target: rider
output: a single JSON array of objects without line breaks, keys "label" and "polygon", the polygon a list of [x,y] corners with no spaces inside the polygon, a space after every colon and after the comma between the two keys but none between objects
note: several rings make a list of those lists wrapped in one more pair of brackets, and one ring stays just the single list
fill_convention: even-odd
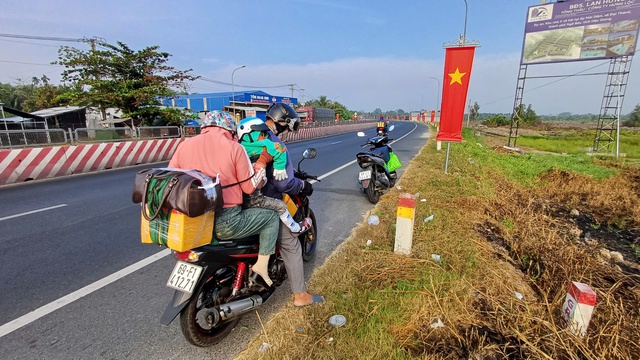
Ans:
[{"label": "rider", "polygon": [[[284,261],[294,295],[294,306],[299,307],[318,303],[324,300],[322,296],[309,294],[306,289],[304,274],[301,245],[297,237],[285,226],[280,226],[280,231],[278,242],[280,253]],[[262,189],[262,193],[267,196],[282,199],[282,194],[296,195],[301,193],[307,196],[311,195],[313,191],[311,183],[299,179],[294,176],[294,169],[291,159],[287,151],[287,158],[286,171],[287,177],[281,180],[274,180],[272,171],[267,171],[268,182]],[[292,107],[284,103],[272,103],[266,111],[266,124],[271,131],[267,133],[270,140],[286,148],[278,136],[286,131],[297,131],[300,121],[296,112]]]},{"label": "rider", "polygon": [[254,169],[243,147],[238,143],[235,135],[236,125],[233,116],[226,112],[215,110],[205,114],[201,125],[202,129],[200,134],[185,140],[179,144],[169,163],[169,167],[187,170],[196,169],[208,176],[214,178],[218,176],[222,186],[233,185],[222,189],[224,202],[223,209],[216,211],[214,223],[214,234],[217,239],[225,240],[245,237],[258,234],[260,242],[258,260],[252,267],[252,271],[261,276],[267,286],[271,286],[271,282],[268,276],[268,262],[270,255],[275,252],[275,246],[278,236],[279,222],[277,213],[271,209],[257,208],[242,209],[243,193],[250,194],[263,185],[266,178],[264,166],[254,173]]},{"label": "rider", "polygon": [[384,115],[381,114],[377,126],[377,131],[378,135],[386,135],[388,132],[388,123],[389,122],[385,121]]},{"label": "rider", "polygon": [[[271,163],[273,168],[273,176],[275,180],[283,180],[287,178],[286,170],[287,160],[286,148],[283,144],[271,141],[268,137],[269,128],[262,119],[255,117],[248,117],[239,122],[237,128],[237,134],[240,142],[247,152],[250,158],[254,164],[263,162],[262,167],[266,167],[267,163]],[[275,210],[279,215],[281,220],[293,233],[300,234],[311,229],[312,222],[310,218],[305,219],[299,223],[295,222],[285,203],[281,200],[262,195],[260,191],[256,190],[250,195],[248,203],[244,204],[248,207],[261,207]]]}]

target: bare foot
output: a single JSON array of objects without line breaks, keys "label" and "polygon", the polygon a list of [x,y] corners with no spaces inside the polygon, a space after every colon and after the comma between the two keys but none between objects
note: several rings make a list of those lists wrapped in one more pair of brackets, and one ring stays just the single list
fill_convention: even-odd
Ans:
[{"label": "bare foot", "polygon": [[312,295],[305,291],[304,292],[296,294],[294,294],[294,306],[299,307],[301,307],[321,302],[324,300],[321,296],[317,295]]}]

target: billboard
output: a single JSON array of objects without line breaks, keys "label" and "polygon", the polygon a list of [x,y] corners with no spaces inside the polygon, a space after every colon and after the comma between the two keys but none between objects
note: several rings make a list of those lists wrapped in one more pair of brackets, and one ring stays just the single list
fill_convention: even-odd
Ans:
[{"label": "billboard", "polygon": [[522,54],[521,64],[529,64],[586,60],[605,59],[634,54],[637,41],[640,18],[640,0],[570,0],[532,6],[528,8]]}]

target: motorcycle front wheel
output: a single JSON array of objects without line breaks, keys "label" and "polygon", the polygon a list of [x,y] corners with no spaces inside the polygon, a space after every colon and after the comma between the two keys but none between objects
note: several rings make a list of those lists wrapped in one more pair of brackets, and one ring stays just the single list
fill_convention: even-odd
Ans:
[{"label": "motorcycle front wheel", "polygon": [[313,210],[309,209],[309,216],[312,220],[312,224],[311,229],[300,235],[298,237],[301,243],[302,249],[302,255],[303,261],[307,262],[312,260],[315,256],[316,252],[317,238],[318,235],[316,218]]},{"label": "motorcycle front wheel", "polygon": [[376,204],[379,200],[381,196],[381,192],[376,189],[375,182],[376,182],[374,177],[372,177],[369,181],[369,183],[366,189],[365,188],[365,193],[368,199],[372,204]]},{"label": "motorcycle front wheel", "polygon": [[225,322],[221,320],[216,321],[213,314],[209,310],[210,308],[227,303],[232,290],[231,286],[234,281],[227,281],[223,283],[226,285],[221,285],[219,280],[233,276],[237,270],[233,267],[223,266],[215,271],[213,275],[200,284],[196,289],[189,304],[183,310],[180,315],[180,323],[182,332],[187,341],[195,346],[204,347],[212,346],[218,343],[230,333],[240,319],[238,317]]}]

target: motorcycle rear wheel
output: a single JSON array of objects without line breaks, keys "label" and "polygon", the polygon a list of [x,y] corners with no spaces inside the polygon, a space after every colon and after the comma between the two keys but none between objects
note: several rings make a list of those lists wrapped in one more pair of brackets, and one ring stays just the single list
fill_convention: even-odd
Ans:
[{"label": "motorcycle rear wheel", "polygon": [[316,218],[313,210],[309,209],[309,216],[312,221],[312,227],[306,232],[298,236],[301,243],[302,249],[302,255],[303,261],[308,262],[312,260],[315,256],[316,252],[317,238],[318,235]]},{"label": "motorcycle rear wheel", "polygon": [[226,282],[227,285],[221,286],[216,280],[224,274],[230,271],[235,274],[236,269],[223,266],[216,270],[211,277],[199,285],[188,305],[183,310],[180,315],[180,323],[182,332],[187,341],[195,346],[204,347],[214,346],[227,336],[239,321],[239,318],[219,323],[215,326],[208,328],[201,323],[204,319],[198,319],[198,313],[214,306],[221,305],[227,302],[232,290],[230,286],[232,282]]},{"label": "motorcycle rear wheel", "polygon": [[376,189],[375,183],[375,179],[376,178],[372,177],[369,182],[368,186],[365,190],[365,194],[366,194],[368,199],[372,204],[376,204],[380,199],[381,195],[381,192]]}]

